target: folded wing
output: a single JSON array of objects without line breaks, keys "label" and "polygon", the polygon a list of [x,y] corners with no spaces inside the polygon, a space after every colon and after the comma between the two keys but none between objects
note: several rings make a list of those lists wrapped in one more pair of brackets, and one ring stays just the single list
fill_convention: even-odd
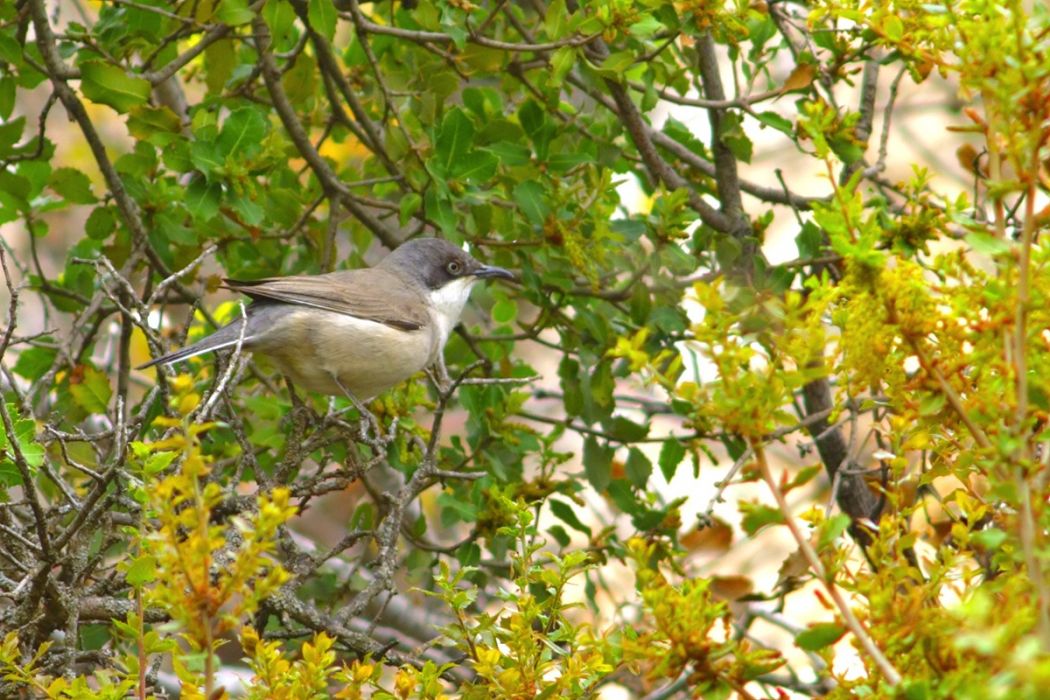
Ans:
[{"label": "folded wing", "polygon": [[428,322],[426,306],[422,291],[405,283],[400,277],[380,268],[366,268],[318,275],[269,278],[253,281],[223,280],[227,288],[244,294],[257,301],[271,300],[311,307],[381,323],[405,331],[417,330]]}]

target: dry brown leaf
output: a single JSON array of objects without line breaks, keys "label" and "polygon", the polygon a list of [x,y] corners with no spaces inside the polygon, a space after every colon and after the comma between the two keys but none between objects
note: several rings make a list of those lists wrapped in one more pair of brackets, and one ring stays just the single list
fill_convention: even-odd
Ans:
[{"label": "dry brown leaf", "polygon": [[799,579],[809,571],[809,563],[800,548],[789,555],[782,563],[778,573],[777,588],[791,590],[797,587]]},{"label": "dry brown leaf", "polygon": [[710,525],[692,530],[681,537],[681,543],[690,553],[721,554],[730,548],[733,538],[733,531],[731,526],[721,519],[713,518]]},{"label": "dry brown leaf", "polygon": [[715,576],[711,578],[711,585],[710,590],[715,597],[726,601],[734,601],[739,599],[752,593],[754,589],[754,584],[749,578],[737,575],[731,576]]},{"label": "dry brown leaf", "polygon": [[800,64],[795,67],[786,80],[780,91],[784,93],[807,88],[813,81],[816,74],[816,67],[811,64]]}]

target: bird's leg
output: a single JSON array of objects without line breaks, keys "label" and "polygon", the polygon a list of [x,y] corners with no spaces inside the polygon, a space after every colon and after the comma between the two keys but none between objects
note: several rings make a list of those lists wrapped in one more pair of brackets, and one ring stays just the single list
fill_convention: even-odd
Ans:
[{"label": "bird's leg", "polygon": [[377,419],[373,413],[341,382],[334,372],[331,376],[333,381],[339,388],[354,407],[358,410],[362,420],[367,423],[371,433],[371,439],[368,431],[363,431],[361,436],[364,441],[374,447],[387,444],[389,440],[382,432]]},{"label": "bird's leg", "polygon": [[304,402],[295,390],[294,385],[289,377],[285,376],[284,379],[289,392],[292,409],[283,420],[287,420],[290,424],[292,428],[292,434],[291,438],[296,445],[301,444],[305,433],[306,425],[311,421],[313,414],[311,407]]},{"label": "bird's leg", "polygon": [[433,364],[428,370],[428,374],[441,395],[447,394],[452,385],[452,381],[448,373],[447,367],[444,360],[443,353],[439,352]]}]

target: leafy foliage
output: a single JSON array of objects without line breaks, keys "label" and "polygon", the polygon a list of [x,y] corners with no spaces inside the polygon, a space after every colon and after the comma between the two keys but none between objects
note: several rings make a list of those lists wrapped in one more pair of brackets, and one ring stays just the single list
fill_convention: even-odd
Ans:
[{"label": "leafy foliage", "polygon": [[[91,4],[21,0],[0,5],[0,226],[8,318],[0,334],[0,694],[66,698],[223,697],[221,671],[240,670],[247,697],[591,697],[616,684],[635,696],[1040,698],[1050,680],[1049,469],[1050,465],[1050,250],[1042,236],[1050,221],[1050,15],[1043,4],[1008,0],[746,2],[421,0],[361,4],[354,0],[105,0]],[[365,411],[287,389],[264,360],[199,358],[155,374],[134,367],[241,314],[239,302],[211,303],[223,276],[248,279],[361,266],[414,235],[441,235],[520,275],[517,283],[481,289],[445,352],[450,382],[414,379],[374,400]],[[905,94],[951,94],[945,113],[956,163],[897,151]]]}]

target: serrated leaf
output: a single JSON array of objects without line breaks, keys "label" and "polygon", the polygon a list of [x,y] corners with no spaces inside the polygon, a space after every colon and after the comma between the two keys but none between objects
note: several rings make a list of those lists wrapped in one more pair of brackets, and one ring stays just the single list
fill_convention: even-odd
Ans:
[{"label": "serrated leaf", "polygon": [[152,88],[148,80],[128,75],[123,68],[100,60],[92,60],[80,63],[81,81],[81,89],[86,97],[96,103],[108,105],[120,113],[126,113],[134,107],[147,103]]}]

